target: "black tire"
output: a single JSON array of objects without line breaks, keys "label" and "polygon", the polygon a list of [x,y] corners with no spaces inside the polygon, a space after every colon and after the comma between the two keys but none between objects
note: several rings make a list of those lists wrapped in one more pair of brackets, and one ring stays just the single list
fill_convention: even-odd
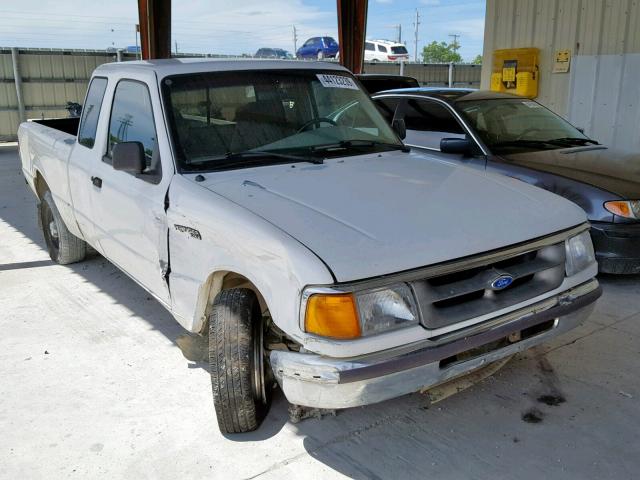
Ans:
[{"label": "black tire", "polygon": [[273,380],[264,355],[263,340],[264,325],[258,298],[252,290],[243,288],[234,288],[220,292],[215,299],[209,319],[209,357],[214,406],[219,427],[222,433],[243,433],[257,429],[270,407]]},{"label": "black tire", "polygon": [[46,191],[43,196],[40,207],[40,219],[46,244],[51,259],[55,262],[63,265],[78,262],[85,258],[87,249],[87,244],[81,239],[72,234],[68,229],[58,211],[50,191]]}]

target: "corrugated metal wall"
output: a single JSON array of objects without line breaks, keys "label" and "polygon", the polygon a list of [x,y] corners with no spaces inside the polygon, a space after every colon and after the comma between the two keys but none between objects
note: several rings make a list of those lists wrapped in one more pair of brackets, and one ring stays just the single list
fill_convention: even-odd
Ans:
[{"label": "corrugated metal wall", "polygon": [[[448,86],[449,64],[426,64],[406,63],[404,66],[404,74],[416,78],[422,86]],[[467,64],[459,64],[454,65],[453,78],[453,84],[457,87],[466,87],[479,88],[480,84],[481,69],[481,65]],[[399,74],[400,69],[399,64],[389,63],[368,63],[364,65],[364,73]]]},{"label": "corrugated metal wall", "polygon": [[[67,102],[82,103],[91,74],[98,65],[115,60],[115,54],[92,51],[56,51],[27,49],[29,50],[19,50],[19,65],[21,76],[26,118],[66,117],[68,113],[65,109]],[[0,140],[15,140],[19,119],[16,90],[14,82],[11,51],[7,49],[0,49]]]},{"label": "corrugated metal wall", "polygon": [[[19,49],[19,66],[22,79],[23,96],[27,118],[42,118],[65,117],[69,114],[65,109],[67,102],[82,103],[91,74],[98,65],[116,60],[116,54],[102,51],[82,51]],[[0,141],[14,141],[19,123],[18,105],[13,73],[11,49],[0,49]],[[444,86],[448,85],[449,66],[440,64],[405,64],[404,74],[416,77],[421,84],[429,86]],[[478,87],[480,83],[481,65],[457,65],[454,69],[453,76],[454,86]],[[372,63],[365,66],[366,73],[399,73],[399,65],[388,63]],[[133,55],[123,54],[123,59],[133,59]]]},{"label": "corrugated metal wall", "polygon": [[[640,151],[640,55],[640,0],[487,0],[484,46],[484,68],[482,74],[482,88],[489,88],[492,53],[495,49],[533,47],[541,49],[540,63],[539,101],[577,125],[585,128],[588,134],[606,143],[613,144],[626,150]],[[555,51],[569,48],[572,53],[570,73],[552,73]]]}]

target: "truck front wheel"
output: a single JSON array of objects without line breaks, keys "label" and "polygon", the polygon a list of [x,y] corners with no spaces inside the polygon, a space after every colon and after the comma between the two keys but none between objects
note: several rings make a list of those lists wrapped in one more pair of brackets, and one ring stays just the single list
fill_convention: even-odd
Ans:
[{"label": "truck front wheel", "polygon": [[40,206],[40,218],[45,240],[48,250],[51,259],[59,264],[68,264],[78,262],[84,259],[86,255],[87,244],[81,239],[72,234],[66,226],[55,205],[50,191],[46,191],[43,196]]},{"label": "truck front wheel", "polygon": [[219,428],[224,433],[240,433],[256,430],[270,408],[273,379],[269,372],[264,351],[264,324],[258,299],[252,290],[244,288],[232,288],[219,293],[215,299],[209,319],[209,359],[214,405]]}]

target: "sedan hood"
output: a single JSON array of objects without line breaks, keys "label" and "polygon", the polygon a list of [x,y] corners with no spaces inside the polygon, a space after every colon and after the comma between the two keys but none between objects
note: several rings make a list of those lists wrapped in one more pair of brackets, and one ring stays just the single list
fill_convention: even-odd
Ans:
[{"label": "sedan hood", "polygon": [[572,203],[550,193],[510,178],[483,173],[413,153],[393,152],[326,160],[323,165],[297,164],[251,168],[207,174],[205,180],[197,184],[229,199],[272,223],[305,245],[326,263],[338,282],[353,281],[430,265],[492,250],[526,241],[572,227],[586,221],[585,213]]},{"label": "sedan hood", "polygon": [[559,175],[597,187],[626,199],[640,199],[640,155],[615,151],[603,146],[591,146],[578,148],[540,151],[506,155],[501,155],[511,163],[524,167]]}]

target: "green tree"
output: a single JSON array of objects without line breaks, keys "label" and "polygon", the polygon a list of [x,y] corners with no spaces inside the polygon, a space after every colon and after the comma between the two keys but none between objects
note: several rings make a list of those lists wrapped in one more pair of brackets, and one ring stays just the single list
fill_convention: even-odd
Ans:
[{"label": "green tree", "polygon": [[479,54],[475,58],[472,62],[474,64],[481,65],[483,61],[483,56]]},{"label": "green tree", "polygon": [[452,43],[448,45],[445,41],[440,42],[434,41],[423,48],[423,59],[424,63],[458,63],[462,62],[462,58],[457,51],[459,44]]}]

